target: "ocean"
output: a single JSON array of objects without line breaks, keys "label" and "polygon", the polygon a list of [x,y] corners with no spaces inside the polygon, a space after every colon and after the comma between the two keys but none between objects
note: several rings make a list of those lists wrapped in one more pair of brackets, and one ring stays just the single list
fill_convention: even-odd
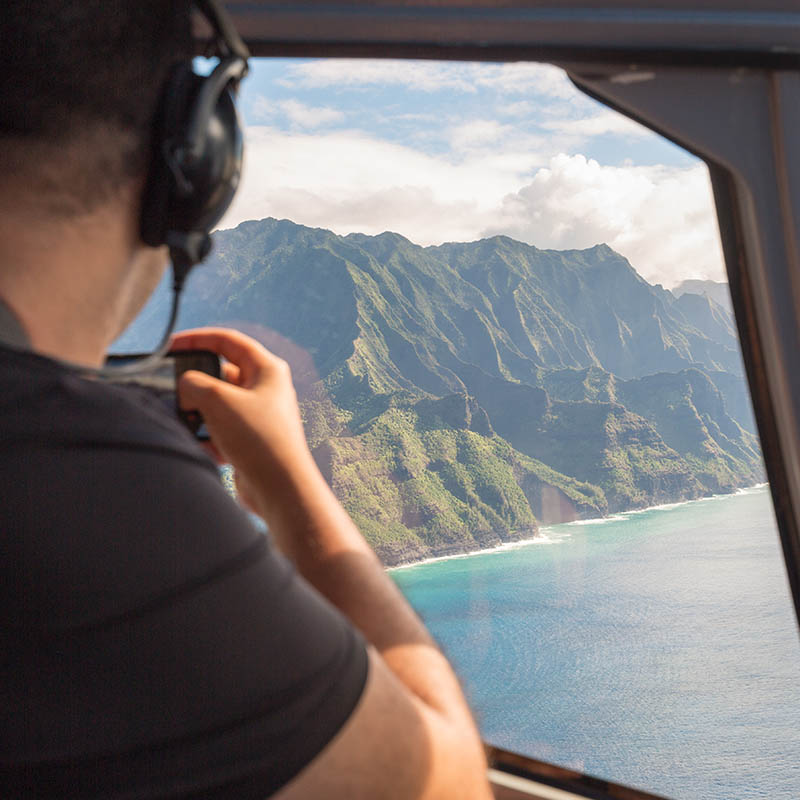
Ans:
[{"label": "ocean", "polygon": [[391,570],[391,575],[418,611],[459,672],[485,739],[492,744],[675,798],[694,800],[800,799],[800,644],[768,489],[759,487],[734,494],[542,529],[541,539],[484,552]]}]

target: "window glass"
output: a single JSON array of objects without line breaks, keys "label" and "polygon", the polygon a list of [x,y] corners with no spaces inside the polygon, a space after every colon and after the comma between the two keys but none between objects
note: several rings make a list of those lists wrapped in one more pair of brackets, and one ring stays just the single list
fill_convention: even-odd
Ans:
[{"label": "window glass", "polygon": [[[291,362],[311,446],[331,485],[456,666],[489,743],[677,798],[794,800],[800,781],[800,649],[731,310],[706,167],[688,154],[580,94],[557,68],[534,64],[273,60],[256,62],[241,101],[248,136],[242,189],[215,238],[215,253],[189,279],[179,327],[226,323],[252,334]],[[115,348],[136,351],[155,344],[168,311],[163,286]]]}]

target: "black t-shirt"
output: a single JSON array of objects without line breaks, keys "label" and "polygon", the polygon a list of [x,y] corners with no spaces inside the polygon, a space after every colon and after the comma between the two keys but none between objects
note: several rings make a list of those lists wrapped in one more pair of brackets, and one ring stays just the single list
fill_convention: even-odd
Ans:
[{"label": "black t-shirt", "polygon": [[365,644],[346,619],[296,574],[222,488],[216,468],[175,418],[147,390],[100,384],[40,356],[0,347],[0,797],[266,797],[298,773],[339,730],[357,704],[367,677]]}]

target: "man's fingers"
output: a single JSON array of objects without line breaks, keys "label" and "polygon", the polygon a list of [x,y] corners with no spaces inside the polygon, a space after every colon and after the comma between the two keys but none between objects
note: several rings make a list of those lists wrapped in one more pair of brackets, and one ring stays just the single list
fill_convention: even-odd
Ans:
[{"label": "man's fingers", "polygon": [[171,349],[203,349],[212,351],[232,362],[245,368],[246,371],[257,370],[259,360],[258,345],[252,340],[233,330],[217,328],[202,328],[178,333],[173,336],[171,342]]},{"label": "man's fingers", "polygon": [[227,382],[236,385],[240,385],[241,370],[238,366],[229,362],[222,363],[222,377]]},{"label": "man's fingers", "polygon": [[180,408],[186,411],[198,410],[205,415],[208,410],[213,408],[227,387],[226,383],[203,372],[195,370],[188,370],[181,375],[177,385]]},{"label": "man's fingers", "polygon": [[171,342],[171,349],[206,349],[223,356],[229,361],[246,371],[253,367],[265,366],[270,367],[280,362],[279,358],[275,356],[254,339],[234,329],[220,328],[200,328],[181,332],[173,336]]}]

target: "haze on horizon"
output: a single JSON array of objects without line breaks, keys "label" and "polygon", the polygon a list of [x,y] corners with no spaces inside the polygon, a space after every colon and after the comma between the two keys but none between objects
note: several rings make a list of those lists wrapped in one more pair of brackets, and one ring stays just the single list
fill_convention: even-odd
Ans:
[{"label": "haze on horizon", "polygon": [[228,229],[243,221],[271,216],[344,234],[356,232],[374,235],[390,229],[421,245],[474,240],[500,233],[545,249],[582,249],[604,242],[628,258],[643,278],[670,288],[688,278],[726,280],[707,168],[702,162],[638,124],[582,95],[559,68],[529,63],[495,64],[423,61],[256,59],[252,73],[243,86],[241,105],[246,127],[245,169],[239,195],[219,226]]}]

